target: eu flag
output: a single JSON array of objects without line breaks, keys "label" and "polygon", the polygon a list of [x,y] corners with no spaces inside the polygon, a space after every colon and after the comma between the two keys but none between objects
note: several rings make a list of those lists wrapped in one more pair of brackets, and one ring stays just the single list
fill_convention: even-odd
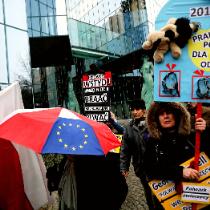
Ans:
[{"label": "eu flag", "polygon": [[59,117],[53,126],[53,127],[50,133],[42,151],[42,153],[47,153],[51,152],[52,153],[70,154],[89,155],[87,154],[101,155],[103,152],[93,129],[90,125],[83,121],[75,119],[68,119]]}]

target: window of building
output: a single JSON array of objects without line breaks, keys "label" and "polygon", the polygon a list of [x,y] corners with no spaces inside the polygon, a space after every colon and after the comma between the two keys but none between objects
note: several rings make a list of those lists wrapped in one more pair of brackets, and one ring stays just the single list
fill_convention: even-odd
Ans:
[{"label": "window of building", "polygon": [[40,31],[32,30],[32,37],[36,37],[41,36],[41,35]]},{"label": "window of building", "polygon": [[40,17],[33,17],[32,19],[31,17],[32,29],[35,30],[40,31]]},{"label": "window of building", "polygon": [[47,5],[51,7],[55,6],[54,5],[54,4],[53,0],[47,0]]},{"label": "window of building", "polygon": [[8,56],[9,66],[10,78],[10,82],[11,82],[17,79],[18,76],[21,75],[27,77],[28,75],[27,69],[25,64],[29,62],[29,56],[28,58],[29,52],[29,45],[28,36],[27,32],[26,32],[9,27],[6,27],[7,33],[7,38]]},{"label": "window of building", "polygon": [[49,31],[49,27],[48,18],[46,17],[42,17],[41,20],[41,27],[42,31],[40,32],[47,34],[51,33]]},{"label": "window of building", "polygon": [[0,23],[3,23],[3,7],[2,0],[0,0]]},{"label": "window of building", "polygon": [[40,4],[41,17],[42,16],[47,16],[48,15],[47,12],[47,6],[43,4]]},{"label": "window of building", "polygon": [[49,31],[50,35],[56,35],[57,34],[56,31],[55,23],[56,21],[56,17],[54,16],[55,17],[51,16],[48,18],[49,22]]},{"label": "window of building", "polygon": [[39,16],[40,14],[39,8],[38,1],[34,0],[31,0],[31,16]]},{"label": "window of building", "polygon": [[6,53],[5,38],[4,26],[0,24],[0,41],[1,45],[0,52],[0,65],[1,69],[0,78],[0,83],[6,83],[8,82],[7,75],[6,59]]},{"label": "window of building", "polygon": [[[5,12],[6,24],[9,25],[14,26],[18,28],[20,28],[24,30],[27,30],[26,11],[26,7],[25,0],[14,1],[12,0],[8,0],[4,1],[5,8]],[[22,12],[17,12],[17,11],[21,11]]]},{"label": "window of building", "polygon": [[28,29],[31,29],[32,28],[31,19],[29,18],[27,18]]},{"label": "window of building", "polygon": [[40,3],[47,4],[47,0],[39,0]]}]

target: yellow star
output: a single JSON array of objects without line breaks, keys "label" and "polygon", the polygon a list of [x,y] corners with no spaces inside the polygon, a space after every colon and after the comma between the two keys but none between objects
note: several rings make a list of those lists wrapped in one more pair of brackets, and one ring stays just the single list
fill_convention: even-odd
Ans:
[{"label": "yellow star", "polygon": [[74,147],[71,148],[73,149],[71,150],[76,151],[76,148]]},{"label": "yellow star", "polygon": [[89,142],[85,141],[84,140],[84,144],[87,144]]},{"label": "yellow star", "polygon": [[77,128],[81,127],[79,126],[81,125],[76,125]]},{"label": "yellow star", "polygon": [[64,144],[64,148],[67,148],[69,146],[66,144]]},{"label": "yellow star", "polygon": [[60,126],[57,127],[60,129],[62,129],[62,127]]},{"label": "yellow star", "polygon": [[60,131],[57,131],[57,135],[60,135]]},{"label": "yellow star", "polygon": [[82,149],[85,147],[81,145],[79,147]]},{"label": "yellow star", "polygon": [[64,141],[60,138],[58,141],[62,143]]},{"label": "yellow star", "polygon": [[80,129],[84,132],[85,130],[85,128]]},{"label": "yellow star", "polygon": [[64,124],[63,122],[63,126],[66,126],[65,122]]},{"label": "yellow star", "polygon": [[88,138],[88,135],[86,134],[83,136],[86,138]]}]

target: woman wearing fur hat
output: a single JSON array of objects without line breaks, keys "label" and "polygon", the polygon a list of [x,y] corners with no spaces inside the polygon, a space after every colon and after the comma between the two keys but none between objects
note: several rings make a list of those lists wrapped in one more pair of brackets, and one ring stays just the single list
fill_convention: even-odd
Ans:
[{"label": "woman wearing fur hat", "polygon": [[[144,158],[144,163],[147,176],[150,180],[155,179],[165,179],[174,180],[176,184],[183,180],[197,180],[199,177],[199,172],[192,168],[183,168],[180,164],[184,162],[190,158],[194,156],[194,148],[191,142],[191,128],[190,115],[184,106],[179,103],[173,102],[162,102],[158,103],[153,103],[148,111],[147,116],[147,124],[149,135],[150,136],[147,142],[145,155]],[[201,132],[205,130],[206,126],[206,121],[202,118],[197,118],[195,124],[195,129]],[[161,209],[161,207],[157,207],[153,209]]]}]

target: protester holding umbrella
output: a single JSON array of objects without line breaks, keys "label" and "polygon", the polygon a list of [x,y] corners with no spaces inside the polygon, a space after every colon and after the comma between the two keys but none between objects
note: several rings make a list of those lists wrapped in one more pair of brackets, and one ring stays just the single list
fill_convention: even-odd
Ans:
[{"label": "protester holding umbrella", "polygon": [[[88,200],[82,200],[85,202],[79,204],[83,204],[87,201],[86,205],[80,208],[81,210],[88,209],[102,209],[101,204],[103,208],[103,202],[100,202],[102,197],[105,204],[106,197],[95,191],[95,198],[91,193],[94,189],[93,185],[96,179],[100,179],[101,187],[101,192],[104,192],[104,187],[107,183],[100,177],[106,169],[106,167],[102,167],[100,160],[104,161],[104,157],[110,150],[118,147],[121,145],[117,138],[105,124],[91,120],[84,116],[64,108],[56,107],[55,108],[35,109],[30,110],[20,109],[12,113],[0,123],[0,138],[25,146],[39,153],[45,154],[48,153],[71,154],[73,156],[78,158],[75,164],[75,173],[79,171],[78,166],[81,170],[81,175],[84,171],[86,176],[84,180],[77,181],[77,183],[89,183],[88,187],[89,191],[85,194],[86,198],[92,198]],[[100,173],[94,173],[94,170],[98,170]],[[94,156],[98,156],[97,162],[94,157]],[[89,203],[90,208],[87,207]]]},{"label": "protester holding umbrella", "polygon": [[[70,157],[66,164],[66,169],[63,175],[60,186],[61,198],[61,210],[66,210],[73,209],[82,210],[86,209],[97,210],[119,210],[126,197],[127,193],[127,185],[125,180],[120,171],[120,160],[119,153],[108,152],[106,156],[100,156],[80,155]],[[123,129],[116,121],[115,117],[113,113],[111,113],[111,118],[110,122],[105,123],[116,133],[122,134]]]},{"label": "protester holding umbrella", "polygon": [[[184,180],[189,180],[193,181],[198,180],[199,176],[199,172],[191,167],[187,168],[183,168],[180,164],[194,156],[194,147],[191,142],[191,128],[190,115],[184,106],[179,103],[173,102],[161,102],[159,103],[153,103],[148,111],[147,116],[147,124],[150,137],[149,138],[146,145],[146,149],[144,159],[144,164],[147,176],[149,180],[156,179],[167,179],[175,181],[176,186],[180,186],[179,183]],[[206,129],[206,121],[202,118],[197,118],[195,122],[195,130],[202,132]],[[157,202],[153,209],[162,209],[160,204]]]}]

